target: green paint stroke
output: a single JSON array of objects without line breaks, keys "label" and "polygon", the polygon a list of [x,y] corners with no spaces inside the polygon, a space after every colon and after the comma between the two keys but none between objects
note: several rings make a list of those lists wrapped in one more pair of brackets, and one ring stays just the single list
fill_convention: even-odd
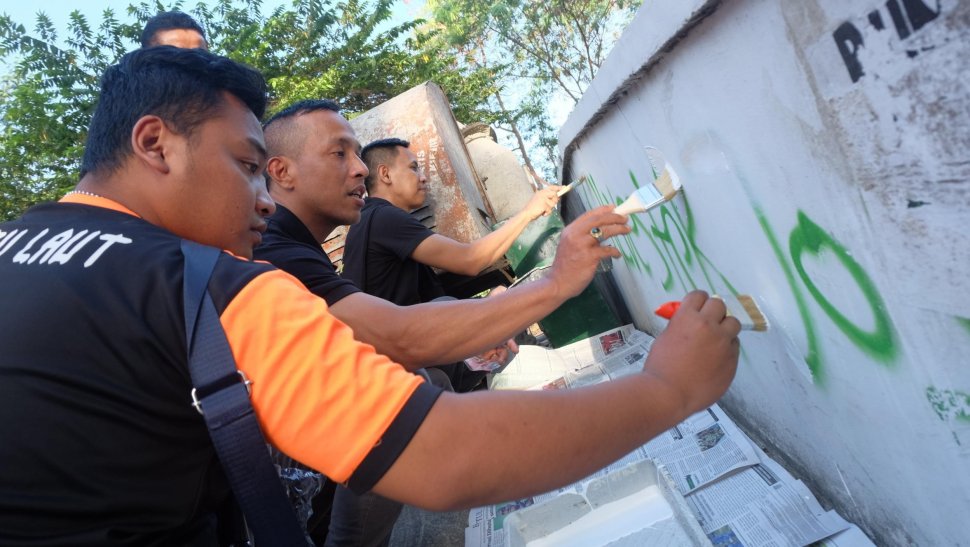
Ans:
[{"label": "green paint stroke", "polygon": [[[697,230],[686,193],[682,192],[681,197],[684,207],[687,212],[687,222],[685,223],[677,208],[672,207],[668,208],[673,212],[672,218],[678,225],[680,231],[686,234],[686,240],[697,259],[697,263],[705,279],[709,291],[713,294],[726,294],[726,292],[718,290],[708,270],[709,267],[727,288],[731,294],[737,295],[738,292],[731,283],[706,255],[700,248],[696,240]],[[663,205],[661,210],[666,210],[669,206]]]},{"label": "green paint stroke", "polygon": [[[625,265],[639,272],[653,277],[652,268],[640,253],[638,248],[630,234],[614,238],[616,246],[620,249]],[[601,190],[593,177],[589,176],[588,182],[583,186],[582,191],[588,202],[605,204],[613,202],[618,205],[623,200],[605,193]],[[634,214],[632,218],[633,226],[632,234],[637,235],[640,228],[646,233],[646,228]],[[656,242],[647,234],[659,255],[660,249]],[[636,185],[636,180],[631,170],[630,175]],[[668,279],[672,279],[668,265]]]},{"label": "green paint stroke", "polygon": [[[653,235],[663,243],[663,250],[666,255],[675,266],[675,272],[682,287],[687,290],[694,289],[696,285],[690,275],[686,266],[680,256],[675,252],[676,248],[673,235],[670,231],[667,221],[662,216],[663,226],[663,230],[658,226],[656,218],[650,212],[650,217],[652,224],[651,231]],[[685,239],[681,233],[681,240]],[[686,283],[684,277],[687,277]]]},{"label": "green paint stroke", "polygon": [[954,419],[964,422],[970,422],[970,394],[961,391],[949,390],[940,390],[935,387],[931,386],[926,389],[926,395],[927,399],[939,417],[943,421],[948,421]]},{"label": "green paint stroke", "polygon": [[[792,260],[799,275],[809,291],[820,306],[842,332],[859,347],[879,362],[890,365],[897,354],[897,347],[891,322],[880,295],[871,279],[859,264],[850,255],[843,246],[812,221],[804,212],[798,211],[798,224],[790,235],[789,246]],[[802,260],[803,255],[807,252],[817,257],[827,250],[833,252],[858,285],[869,304],[875,320],[875,328],[872,332],[864,330],[853,323],[834,305],[824,296],[805,271]]]},{"label": "green paint stroke", "polygon": [[958,317],[956,317],[957,322],[970,333],[970,318]]},{"label": "green paint stroke", "polygon": [[759,206],[752,204],[755,214],[761,227],[764,232],[789,284],[801,318],[806,330],[806,339],[808,347],[808,351],[804,358],[812,375],[814,383],[821,386],[825,384],[825,374],[822,364],[814,324],[808,309],[805,299],[796,282],[795,276],[785,257],[781,246],[770,225],[766,216]]}]

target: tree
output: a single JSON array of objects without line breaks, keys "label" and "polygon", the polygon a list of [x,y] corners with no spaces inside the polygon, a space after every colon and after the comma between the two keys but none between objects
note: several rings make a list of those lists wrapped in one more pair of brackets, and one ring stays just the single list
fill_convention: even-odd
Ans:
[{"label": "tree", "polygon": [[0,17],[0,56],[6,59],[20,56],[12,72],[3,79],[0,97],[0,219],[11,218],[33,203],[57,198],[76,182],[84,136],[95,103],[98,75],[124,51],[123,38],[133,30],[119,23],[111,10],[104,10],[102,23],[95,31],[85,17],[76,11],[71,14],[66,41],[69,47],[64,50],[54,45],[58,36],[48,16],[38,14],[33,37],[7,16]]},{"label": "tree", "polygon": [[[270,113],[298,99],[326,97],[339,101],[349,115],[364,111],[426,80],[433,79],[446,90],[458,117],[470,120],[489,116],[485,101],[492,89],[490,72],[459,64],[449,53],[436,48],[433,34],[416,30],[423,21],[407,22],[380,31],[390,17],[392,0],[360,1],[296,0],[290,9],[279,7],[265,17],[260,11],[260,0],[217,0],[212,4],[199,3],[190,13],[205,27],[211,50],[258,68],[266,77],[271,89]],[[137,38],[146,20],[159,11],[182,9],[180,4],[144,3],[128,6],[129,23],[119,23],[111,10],[104,10],[102,23],[95,31],[77,10],[71,14],[65,46],[57,46],[57,33],[47,16],[39,13],[33,35],[7,17],[0,18],[0,58],[17,60],[0,87],[0,219],[14,218],[31,204],[58,198],[75,184],[87,126],[96,101],[98,79],[104,69],[137,45]]]},{"label": "tree", "polygon": [[461,60],[474,67],[490,69],[498,79],[492,98],[498,114],[498,127],[511,134],[527,168],[532,170],[534,161],[529,149],[545,151],[544,170],[549,177],[554,162],[556,140],[548,109],[550,102],[561,97],[572,104],[577,103],[622,30],[643,0],[552,0],[544,2],[517,0],[427,0],[431,17],[442,38]]}]

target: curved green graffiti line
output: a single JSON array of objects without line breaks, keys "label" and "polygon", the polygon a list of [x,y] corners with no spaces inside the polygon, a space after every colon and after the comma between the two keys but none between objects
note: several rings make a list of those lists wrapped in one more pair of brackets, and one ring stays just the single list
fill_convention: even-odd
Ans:
[{"label": "curved green graffiti line", "polygon": [[804,357],[815,383],[823,386],[825,382],[825,375],[821,359],[814,325],[804,297],[799,289],[792,271],[785,257],[781,246],[770,225],[764,212],[758,206],[753,205],[754,211],[760,225],[765,234],[789,285],[805,329],[808,348],[807,353]]},{"label": "curved green graffiti line", "polygon": [[[789,239],[790,254],[795,267],[804,284],[820,306],[842,332],[861,348],[877,360],[887,364],[896,357],[897,350],[891,323],[882,300],[872,281],[860,265],[849,254],[844,247],[808,218],[804,212],[798,211],[798,222]],[[874,315],[875,327],[870,333],[853,323],[844,315],[824,296],[805,271],[802,260],[803,255],[807,252],[818,257],[825,249],[833,252],[861,289]]]}]

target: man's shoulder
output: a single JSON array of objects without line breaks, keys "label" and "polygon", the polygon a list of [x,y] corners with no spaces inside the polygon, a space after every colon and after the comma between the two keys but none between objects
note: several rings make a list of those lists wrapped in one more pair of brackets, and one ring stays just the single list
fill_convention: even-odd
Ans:
[{"label": "man's shoulder", "polygon": [[270,218],[266,231],[263,235],[261,244],[254,249],[254,258],[267,261],[285,269],[284,264],[293,261],[313,261],[335,270],[333,265],[327,254],[313,238],[309,231],[295,216],[284,210],[280,210]]},{"label": "man's shoulder", "polygon": [[282,233],[274,233],[267,231],[262,242],[254,251],[254,258],[261,261],[265,261],[301,279],[307,270],[314,275],[328,275],[337,276],[336,268],[330,258],[322,248],[317,245],[311,245],[288,236]]},{"label": "man's shoulder", "polygon": [[394,221],[401,222],[418,222],[408,212],[381,198],[368,198],[368,201],[361,213],[372,215],[376,218],[379,217],[382,222]]},{"label": "man's shoulder", "polygon": [[385,201],[379,208],[374,209],[373,216],[370,220],[373,225],[371,233],[388,235],[396,239],[401,238],[410,239],[414,237],[424,238],[431,234],[431,230],[408,212]]}]

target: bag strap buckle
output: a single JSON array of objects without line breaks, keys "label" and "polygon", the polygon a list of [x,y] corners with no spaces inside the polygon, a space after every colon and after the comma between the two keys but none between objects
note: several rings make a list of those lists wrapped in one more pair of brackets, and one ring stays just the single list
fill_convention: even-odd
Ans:
[{"label": "bag strap buckle", "polygon": [[[198,389],[193,387],[191,391],[191,397],[192,401],[191,406],[195,408],[200,415],[204,415],[204,413],[201,406],[202,402],[198,395]],[[244,385],[250,398],[252,394],[252,387],[253,382],[249,379],[243,371],[237,369],[236,372],[240,378],[241,383]],[[229,386],[220,386],[209,392],[206,396],[216,392]]]}]

